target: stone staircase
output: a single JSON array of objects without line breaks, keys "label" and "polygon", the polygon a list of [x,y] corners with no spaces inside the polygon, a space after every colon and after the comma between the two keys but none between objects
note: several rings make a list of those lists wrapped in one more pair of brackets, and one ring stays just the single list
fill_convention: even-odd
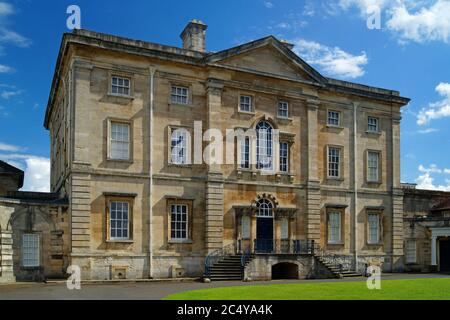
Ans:
[{"label": "stone staircase", "polygon": [[362,275],[356,272],[355,271],[342,269],[340,266],[329,263],[325,261],[322,257],[318,255],[314,255],[317,261],[327,268],[336,278],[340,279],[344,278],[361,277]]},{"label": "stone staircase", "polygon": [[241,255],[234,255],[225,257],[211,267],[209,279],[212,281],[243,281],[243,273],[244,271],[241,265],[241,261],[242,257]]}]

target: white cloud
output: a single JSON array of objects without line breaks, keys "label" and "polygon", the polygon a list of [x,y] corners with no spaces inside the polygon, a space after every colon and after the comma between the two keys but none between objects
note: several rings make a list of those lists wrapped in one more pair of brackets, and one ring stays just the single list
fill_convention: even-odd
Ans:
[{"label": "white cloud", "polygon": [[14,72],[14,69],[12,67],[5,65],[0,64],[0,73],[9,73]]},{"label": "white cloud", "polygon": [[421,126],[430,123],[430,121],[439,119],[447,117],[450,117],[450,83],[441,83],[436,87],[436,91],[444,98],[442,100],[434,103],[430,103],[427,108],[422,108],[417,116],[418,120],[417,119],[417,124]]},{"label": "white cloud", "polygon": [[442,41],[446,43],[450,40],[450,0],[337,0],[340,9],[346,11],[352,8],[358,8],[360,17],[365,20],[369,17],[368,9],[375,6],[385,13],[386,29],[390,31],[402,44],[411,41],[422,43],[432,41]]},{"label": "white cloud", "polygon": [[19,47],[26,48],[30,46],[32,42],[27,38],[13,31],[5,29],[1,29],[0,32],[0,42],[3,43],[9,44],[13,44]]},{"label": "white cloud", "polygon": [[14,13],[15,13],[14,7],[10,4],[5,2],[0,2],[0,16],[5,16],[10,15]]},{"label": "white cloud", "polygon": [[450,180],[446,180],[446,185],[435,185],[435,178],[431,175],[436,174],[450,174],[450,169],[440,169],[435,165],[431,165],[428,169],[421,164],[418,171],[422,173],[416,180],[417,186],[418,189],[429,190],[446,191],[450,191]]},{"label": "white cloud", "polygon": [[7,144],[3,143],[0,142],[0,151],[7,152],[16,152],[23,151],[24,149],[24,148],[17,146]]},{"label": "white cloud", "polygon": [[25,172],[25,178],[23,190],[35,192],[50,192],[50,160],[43,158],[29,158],[25,160],[27,166]]},{"label": "white cloud", "polygon": [[11,153],[9,154],[0,154],[0,159],[16,166],[23,169],[24,168],[25,173],[25,177],[24,186],[22,189],[23,191],[40,192],[50,192],[50,159],[29,155],[17,153]]},{"label": "white cloud", "polygon": [[22,92],[21,90],[10,91],[4,90],[6,91],[2,91],[0,95],[2,98],[7,100],[14,97],[18,96],[23,93]]},{"label": "white cloud", "polygon": [[441,130],[433,128],[427,128],[429,129],[419,130],[418,133],[423,134],[428,134],[438,132]]},{"label": "white cloud", "polygon": [[329,47],[313,41],[309,41],[302,39],[298,39],[290,42],[296,45],[294,51],[301,57],[311,64],[319,66],[327,75],[352,79],[363,76],[365,72],[363,68],[368,62],[367,54],[363,52],[359,55],[354,55],[344,51],[338,47]]},{"label": "white cloud", "polygon": [[422,7],[414,13],[409,9],[405,3],[402,1],[397,5],[389,10],[390,17],[387,23],[388,28],[398,36],[401,41],[413,41],[417,42],[438,41],[448,42],[450,34],[450,1],[446,0],[437,0],[436,2],[428,7]]},{"label": "white cloud", "polygon": [[264,6],[269,9],[273,8],[274,6],[274,4],[270,1],[264,1]]}]

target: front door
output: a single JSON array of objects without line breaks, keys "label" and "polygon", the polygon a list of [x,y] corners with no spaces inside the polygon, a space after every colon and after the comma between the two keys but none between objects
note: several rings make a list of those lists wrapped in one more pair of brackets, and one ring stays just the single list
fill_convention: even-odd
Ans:
[{"label": "front door", "polygon": [[257,238],[256,249],[257,253],[269,253],[273,252],[274,246],[274,222],[273,218],[259,217],[257,220]]},{"label": "front door", "polygon": [[440,241],[440,272],[450,272],[450,240],[446,240],[448,241]]}]

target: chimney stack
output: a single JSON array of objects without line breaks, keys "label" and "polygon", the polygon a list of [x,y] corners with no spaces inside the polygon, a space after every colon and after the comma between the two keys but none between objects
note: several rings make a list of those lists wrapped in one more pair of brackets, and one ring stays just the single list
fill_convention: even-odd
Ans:
[{"label": "chimney stack", "polygon": [[186,49],[200,52],[204,53],[206,50],[206,33],[207,25],[201,21],[195,19],[190,21],[181,34],[181,38],[183,42],[183,48]]}]

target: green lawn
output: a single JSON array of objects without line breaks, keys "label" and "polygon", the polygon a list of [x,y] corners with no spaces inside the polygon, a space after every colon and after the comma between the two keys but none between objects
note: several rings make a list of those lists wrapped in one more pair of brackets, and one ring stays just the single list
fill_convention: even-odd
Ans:
[{"label": "green lawn", "polygon": [[276,285],[243,286],[201,290],[181,293],[166,297],[167,300],[450,300],[450,279],[418,279],[416,280],[383,280],[381,290],[369,290],[364,282],[347,282],[315,283]]}]

